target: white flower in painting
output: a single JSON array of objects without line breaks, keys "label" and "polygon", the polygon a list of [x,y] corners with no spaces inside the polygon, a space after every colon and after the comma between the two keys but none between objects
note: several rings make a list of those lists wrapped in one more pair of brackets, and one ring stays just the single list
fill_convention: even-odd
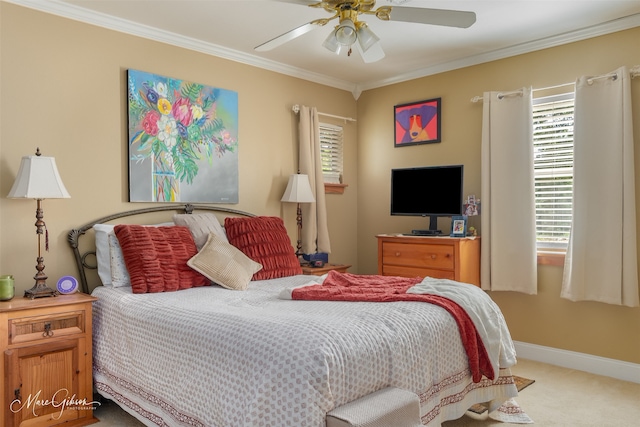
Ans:
[{"label": "white flower in painting", "polygon": [[157,82],[155,86],[155,91],[162,97],[167,97],[168,89],[166,84],[161,82]]},{"label": "white flower in painting", "polygon": [[169,150],[175,146],[177,141],[178,131],[176,121],[173,117],[169,116],[163,115],[158,122],[158,133],[157,137]]}]

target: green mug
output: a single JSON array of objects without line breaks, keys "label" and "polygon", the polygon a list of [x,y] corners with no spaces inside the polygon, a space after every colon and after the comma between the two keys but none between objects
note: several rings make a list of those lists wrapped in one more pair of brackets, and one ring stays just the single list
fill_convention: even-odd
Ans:
[{"label": "green mug", "polygon": [[15,294],[14,279],[12,275],[2,275],[0,278],[0,301],[8,301],[12,299]]}]

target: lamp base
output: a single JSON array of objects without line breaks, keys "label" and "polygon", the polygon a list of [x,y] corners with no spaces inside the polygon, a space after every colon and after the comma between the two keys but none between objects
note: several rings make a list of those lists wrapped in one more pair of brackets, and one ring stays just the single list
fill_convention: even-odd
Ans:
[{"label": "lamp base", "polygon": [[44,297],[55,297],[59,295],[59,292],[46,286],[45,284],[40,283],[35,285],[30,289],[25,290],[24,297],[32,299]]}]

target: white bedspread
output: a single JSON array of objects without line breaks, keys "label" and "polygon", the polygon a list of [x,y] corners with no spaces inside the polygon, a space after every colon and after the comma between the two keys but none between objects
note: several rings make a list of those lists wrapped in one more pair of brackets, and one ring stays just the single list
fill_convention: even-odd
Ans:
[{"label": "white bedspread", "polygon": [[277,297],[281,290],[309,282],[310,276],[296,276],[288,278],[250,283],[248,291],[232,291],[215,286],[158,294],[132,294],[130,288],[98,287],[92,293],[99,299],[94,304],[94,380],[100,393],[115,401],[147,425],[246,427],[321,427],[325,425],[325,414],[333,408],[383,388],[391,386],[413,391],[420,396],[422,421],[425,425],[438,426],[442,421],[459,417],[474,403],[492,400],[501,402],[517,394],[508,370],[501,370],[498,380],[472,383],[464,350],[453,318],[443,308],[419,302],[369,303],[282,300]]}]

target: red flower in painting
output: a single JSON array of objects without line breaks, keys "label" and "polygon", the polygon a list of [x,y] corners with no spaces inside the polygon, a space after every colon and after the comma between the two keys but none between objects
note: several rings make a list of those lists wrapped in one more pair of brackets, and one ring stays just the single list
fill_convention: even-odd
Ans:
[{"label": "red flower in painting", "polygon": [[152,110],[147,112],[142,121],[142,127],[146,133],[153,136],[157,135],[159,130],[157,125],[160,115],[156,110]]},{"label": "red flower in painting", "polygon": [[189,100],[184,98],[178,98],[173,105],[173,110],[172,110],[174,118],[185,126],[189,126],[191,123],[193,118],[192,113],[191,104]]}]

